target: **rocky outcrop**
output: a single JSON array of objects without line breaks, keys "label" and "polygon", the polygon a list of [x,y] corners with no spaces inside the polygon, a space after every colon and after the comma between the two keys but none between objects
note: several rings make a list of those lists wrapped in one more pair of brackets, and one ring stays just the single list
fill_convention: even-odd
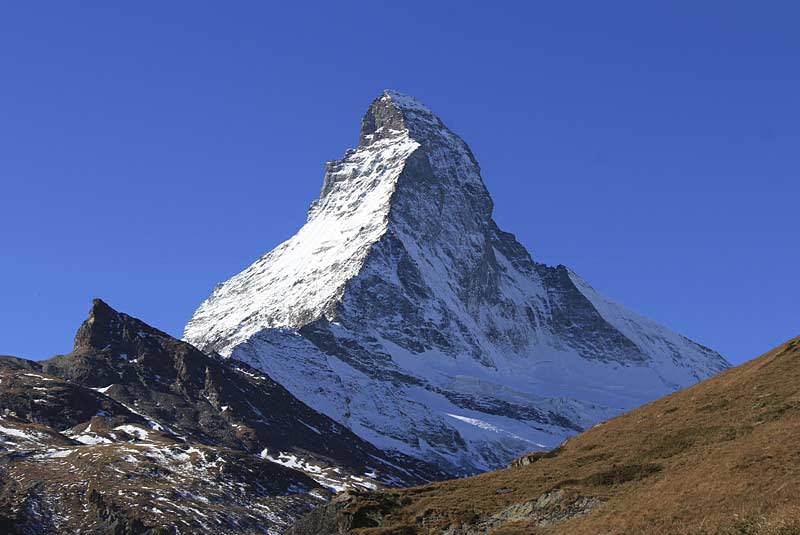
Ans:
[{"label": "rocky outcrop", "polygon": [[379,527],[384,519],[385,514],[398,505],[397,495],[386,493],[367,495],[354,492],[345,492],[339,494],[328,503],[315,509],[294,523],[285,535],[346,535],[354,529]]},{"label": "rocky outcrop", "polygon": [[267,375],[240,361],[206,355],[188,343],[175,339],[137,319],[114,310],[101,300],[95,300],[86,321],[79,328],[72,353],[42,362],[43,371],[97,391],[152,418],[153,425],[194,440],[258,454],[295,456],[312,464],[345,470],[361,478],[366,473],[375,474],[370,480],[409,484],[441,477],[442,473],[411,458],[385,453],[359,438],[348,429],[305,405]]},{"label": "rocky outcrop", "polygon": [[[424,526],[432,520],[439,521],[440,517],[435,513],[417,515],[416,520],[420,527],[419,531],[407,526],[393,530],[391,524],[391,515],[394,509],[409,501],[396,494],[383,492],[370,494],[344,493],[337,496],[330,503],[317,508],[301,518],[287,531],[285,535],[346,535],[360,528],[372,528],[385,535],[428,533]],[[585,515],[604,503],[602,498],[570,495],[559,489],[554,489],[533,500],[513,504],[492,515],[472,514],[471,518],[450,524],[440,532],[444,535],[485,535],[504,524],[519,522],[529,527],[546,527]]]}]

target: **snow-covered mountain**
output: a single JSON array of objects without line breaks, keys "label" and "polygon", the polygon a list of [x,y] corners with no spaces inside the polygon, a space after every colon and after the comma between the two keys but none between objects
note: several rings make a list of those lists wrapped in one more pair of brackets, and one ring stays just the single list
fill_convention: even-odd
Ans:
[{"label": "snow-covered mountain", "polygon": [[320,198],[311,204],[305,225],[293,236],[227,282],[217,286],[188,323],[183,338],[202,349],[243,360],[267,373],[301,400],[380,447],[434,461],[456,474],[493,468],[526,451],[550,446],[598,421],[698,381],[729,367],[720,355],[604,297],[567,267],[538,264],[512,234],[500,230],[492,218],[493,204],[470,148],[417,99],[387,90],[372,103],[362,121],[358,147],[347,151],[341,160],[328,163]]}]

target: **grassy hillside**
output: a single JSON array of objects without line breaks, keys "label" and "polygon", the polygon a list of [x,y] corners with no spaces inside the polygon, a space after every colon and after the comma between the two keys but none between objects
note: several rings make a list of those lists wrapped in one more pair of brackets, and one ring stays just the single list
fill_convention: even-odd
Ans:
[{"label": "grassy hillside", "polygon": [[800,534],[800,338],[796,338],[756,359],[692,387],[666,397],[597,426],[573,438],[551,452],[526,456],[514,467],[473,477],[407,489],[344,496],[299,524],[293,533],[311,533],[310,528],[366,535],[447,533],[452,535],[503,534],[686,534],[699,535],[746,534]]}]

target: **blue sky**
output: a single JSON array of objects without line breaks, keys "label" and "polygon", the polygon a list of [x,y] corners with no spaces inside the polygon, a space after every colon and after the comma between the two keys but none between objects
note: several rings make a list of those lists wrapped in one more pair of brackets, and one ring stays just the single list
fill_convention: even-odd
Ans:
[{"label": "blue sky", "polygon": [[356,143],[360,117],[372,99],[387,86],[419,97],[472,146],[494,198],[497,223],[516,234],[538,261],[567,264],[609,296],[719,351],[736,364],[800,333],[799,243],[800,175],[800,8],[795,2],[551,2],[491,3],[487,2],[321,2],[289,7],[266,2],[0,3],[0,353],[39,358],[70,350],[74,333],[94,296],[175,335],[216,283],[230,277],[297,230],[322,183],[323,164]]}]

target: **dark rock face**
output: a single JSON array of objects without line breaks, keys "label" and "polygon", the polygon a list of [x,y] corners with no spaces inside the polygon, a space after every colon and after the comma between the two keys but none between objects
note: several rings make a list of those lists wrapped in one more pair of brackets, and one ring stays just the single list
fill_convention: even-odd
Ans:
[{"label": "dark rock face", "polygon": [[415,459],[382,452],[331,419],[310,409],[268,376],[236,360],[210,356],[126,314],[118,312],[96,299],[85,322],[78,329],[73,352],[40,362],[0,356],[0,511],[0,525],[9,533],[44,534],[72,532],[93,533],[277,533],[297,517],[331,496],[330,488],[372,488],[386,484],[411,484],[444,476],[441,472]]},{"label": "dark rock face", "polygon": [[402,113],[396,107],[388,105],[379,97],[375,99],[362,119],[359,140],[359,146],[364,146],[369,145],[379,140],[395,137],[404,130],[406,126]]},{"label": "dark rock face", "polygon": [[[647,356],[628,338],[608,323],[597,311],[591,303],[577,288],[570,278],[567,268],[562,265],[553,268],[536,263],[534,268],[546,285],[549,299],[553,305],[549,311],[549,323],[559,338],[564,340],[584,358],[609,362],[614,361],[630,365],[642,364],[647,361]],[[542,321],[542,317],[533,321]]]},{"label": "dark rock face", "polygon": [[385,514],[398,505],[397,496],[390,493],[374,494],[370,495],[359,493],[346,492],[338,495],[329,503],[315,509],[294,523],[285,535],[344,535],[351,533],[353,529],[379,527],[384,518]]},{"label": "dark rock face", "polygon": [[42,365],[38,362],[6,357],[1,357],[0,363],[0,409],[5,416],[59,430],[67,429],[88,421],[99,413],[133,423],[142,424],[146,421],[114,400],[102,394],[76,384],[49,375],[43,376]]},{"label": "dark rock face", "polygon": [[334,535],[346,535],[353,526],[352,518],[343,512],[349,501],[348,497],[336,496],[331,503],[317,507],[309,513],[298,520],[287,530],[286,535],[315,535],[319,534]]},{"label": "dark rock face", "polygon": [[77,353],[92,353],[106,350],[117,351],[121,350],[120,345],[132,338],[136,334],[125,329],[140,327],[153,331],[153,329],[138,321],[124,322],[119,314],[100,299],[94,299],[88,318],[79,328],[76,334],[73,351]]}]

